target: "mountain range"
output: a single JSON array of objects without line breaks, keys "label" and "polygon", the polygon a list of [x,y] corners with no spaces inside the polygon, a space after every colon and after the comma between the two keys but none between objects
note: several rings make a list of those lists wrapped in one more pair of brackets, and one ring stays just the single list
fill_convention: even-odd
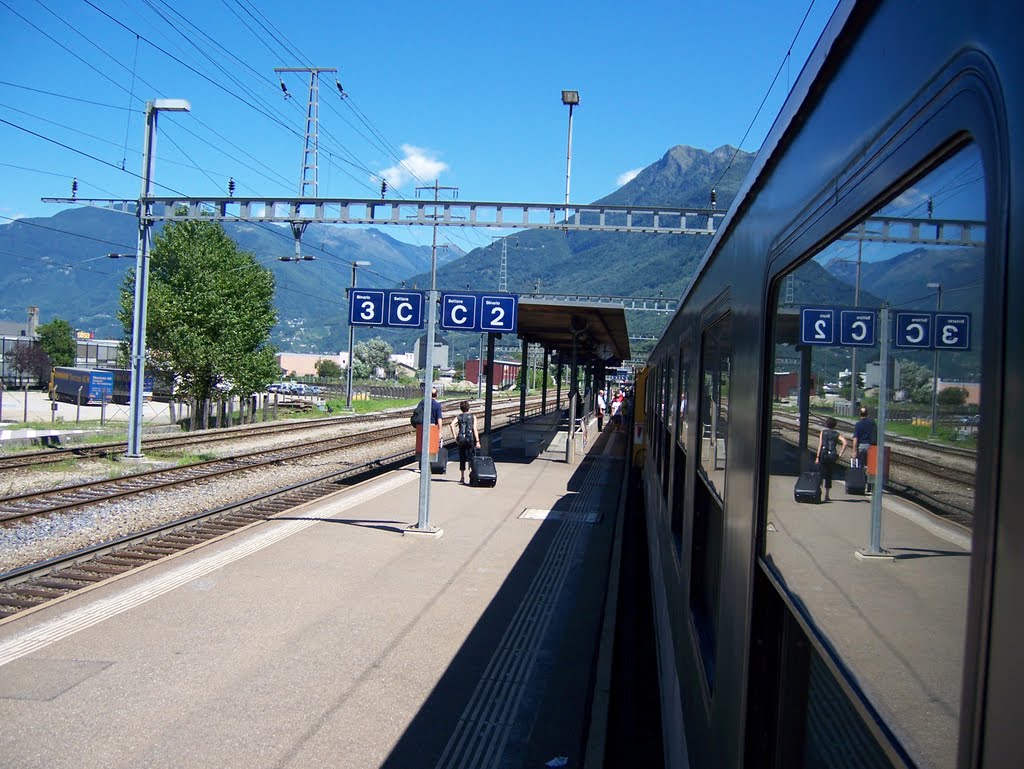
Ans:
[{"label": "mountain range", "polygon": [[[24,320],[29,304],[40,307],[42,323],[59,317],[102,338],[119,338],[122,332],[116,318],[119,290],[125,272],[133,266],[138,224],[133,216],[85,206],[62,211],[51,217],[19,220],[0,226],[0,320]],[[314,256],[318,263],[284,263],[277,259],[294,255],[294,241],[290,229],[268,224],[226,223],[225,232],[275,274],[279,319],[271,340],[281,351],[330,352],[347,347],[347,306],[344,289],[351,283],[351,261],[370,261],[371,266],[358,268],[360,286],[429,286],[431,248],[400,242],[379,229],[310,224],[302,237],[302,254]],[[675,298],[681,295],[710,241],[710,236],[524,230],[506,237],[508,290],[522,295],[533,292]],[[712,151],[677,145],[623,186],[596,203],[708,208],[711,188],[715,189],[719,209],[729,208],[755,156],[726,145]],[[497,241],[465,253],[453,247],[438,251],[438,289],[497,290],[499,283],[502,243]],[[945,269],[920,249],[891,262],[863,265],[862,290],[901,281],[901,270],[919,276],[924,262],[932,272]],[[850,262],[828,264],[816,289],[823,297],[847,297],[854,278]],[[655,338],[668,319],[664,313],[628,312],[630,335]],[[380,334],[398,351],[410,351],[417,333],[381,330]],[[475,353],[478,336],[458,333],[448,340],[454,355]],[[643,357],[651,342],[632,344],[634,357]],[[107,259],[111,252],[130,254],[132,258]],[[948,270],[956,270],[954,257]]]}]

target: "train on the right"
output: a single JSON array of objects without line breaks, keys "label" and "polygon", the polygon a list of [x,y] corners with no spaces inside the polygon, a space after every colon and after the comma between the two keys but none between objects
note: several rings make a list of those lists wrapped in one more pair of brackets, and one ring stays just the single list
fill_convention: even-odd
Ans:
[{"label": "train on the right", "polygon": [[[636,384],[635,437],[650,568],[665,767],[799,769],[830,767],[962,769],[1024,766],[1024,727],[1019,716],[1024,688],[1024,47],[1024,4],[993,0],[841,0]],[[847,493],[854,424],[863,406],[876,427],[870,493]],[[829,502],[802,504],[793,491],[801,473],[828,463]],[[886,451],[911,455],[932,481],[886,479]],[[820,447],[830,417],[837,420],[834,462]],[[837,392],[823,393],[824,382],[836,381]],[[921,496],[896,493],[917,485]]]}]

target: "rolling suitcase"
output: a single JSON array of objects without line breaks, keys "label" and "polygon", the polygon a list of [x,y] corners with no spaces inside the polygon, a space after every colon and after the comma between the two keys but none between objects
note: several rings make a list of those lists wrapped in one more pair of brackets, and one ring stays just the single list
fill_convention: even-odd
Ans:
[{"label": "rolling suitcase", "polygon": [[476,452],[471,458],[470,463],[470,486],[495,486],[497,481],[496,468],[492,458]]},{"label": "rolling suitcase", "polygon": [[821,503],[821,474],[817,468],[801,473],[794,487],[794,494],[795,500],[799,503]]},{"label": "rolling suitcase", "polygon": [[431,460],[430,465],[431,474],[445,474],[446,472],[448,457],[448,450],[443,446],[441,446],[435,458]]},{"label": "rolling suitcase", "polygon": [[855,458],[851,463],[851,467],[846,471],[845,480],[846,493],[849,495],[862,495],[866,493],[867,481],[866,470]]}]

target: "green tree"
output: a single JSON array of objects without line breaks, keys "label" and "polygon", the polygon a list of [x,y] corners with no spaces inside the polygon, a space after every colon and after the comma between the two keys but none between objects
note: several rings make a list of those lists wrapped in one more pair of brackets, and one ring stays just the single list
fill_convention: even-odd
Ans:
[{"label": "green tree", "polygon": [[948,387],[938,392],[936,398],[939,405],[943,406],[956,407],[963,406],[967,401],[969,393],[965,388],[957,387]]},{"label": "green tree", "polygon": [[38,340],[42,349],[49,357],[53,366],[74,366],[76,362],[77,346],[71,324],[64,320],[56,318],[49,323],[39,325],[37,329]]},{"label": "green tree", "polygon": [[334,361],[327,359],[321,359],[316,362],[315,367],[318,377],[326,379],[340,379],[343,370],[340,365]]},{"label": "green tree", "polygon": [[[395,367],[390,358],[393,352],[393,348],[381,338],[375,338],[356,344],[353,353],[355,360],[354,376],[365,378],[372,376],[376,369],[382,369],[387,378],[393,377]],[[366,368],[361,375],[360,362],[364,364]]]},{"label": "green tree", "polygon": [[900,370],[900,386],[907,391],[911,401],[915,403],[930,403],[932,394],[932,371],[926,367],[911,361],[901,361]]},{"label": "green tree", "polygon": [[[268,344],[269,334],[278,317],[273,305],[274,275],[257,264],[252,253],[240,251],[218,223],[200,221],[171,223],[155,238],[151,256],[147,329],[147,368],[174,375],[178,391],[199,402],[235,395],[245,398],[260,391],[279,374],[274,348]],[[134,291],[134,271],[130,271],[122,285],[119,316],[128,340],[132,334]]]}]

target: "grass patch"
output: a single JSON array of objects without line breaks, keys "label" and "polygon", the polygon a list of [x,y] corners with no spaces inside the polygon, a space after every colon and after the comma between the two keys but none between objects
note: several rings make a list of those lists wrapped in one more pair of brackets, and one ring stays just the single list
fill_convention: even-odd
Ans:
[{"label": "grass patch", "polygon": [[176,457],[167,457],[167,459],[173,459],[179,467],[218,459],[217,455],[207,452],[202,452],[198,453],[189,453]]},{"label": "grass patch", "polygon": [[[389,399],[352,400],[353,412],[360,414],[374,413],[392,409],[413,408],[420,402],[421,398],[405,399]],[[345,412],[345,400],[330,400],[328,404],[335,414]],[[318,412],[316,416],[323,416],[323,412]]]}]

